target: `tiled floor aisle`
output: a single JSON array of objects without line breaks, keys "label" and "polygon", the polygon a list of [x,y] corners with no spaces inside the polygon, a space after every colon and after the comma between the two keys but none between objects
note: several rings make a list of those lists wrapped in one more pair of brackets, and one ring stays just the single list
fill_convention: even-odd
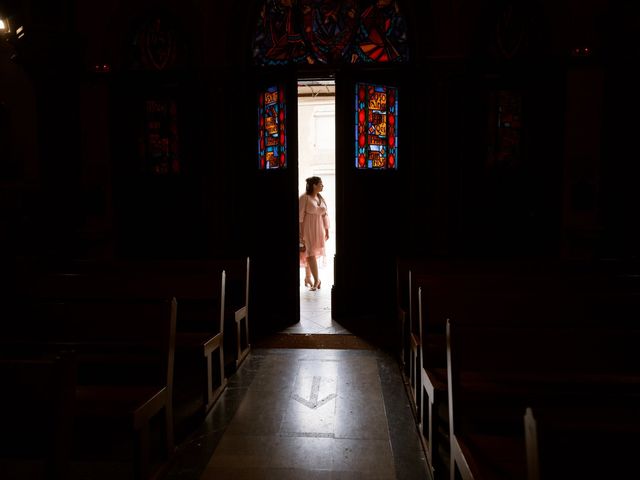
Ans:
[{"label": "tiled floor aisle", "polygon": [[213,480],[222,479],[427,479],[427,467],[419,444],[413,419],[396,362],[382,352],[371,350],[334,350],[256,349],[230,381],[226,391],[209,416],[205,425],[192,440],[182,447],[168,478]]},{"label": "tiled floor aisle", "polygon": [[[180,447],[168,479],[234,480],[255,479],[337,479],[385,479],[422,480],[427,478],[427,468],[397,362],[384,352],[370,350],[254,349],[237,373],[230,379],[226,390],[207,418],[206,424],[185,444]],[[331,267],[326,265],[319,271],[324,287],[315,292],[301,286],[300,292],[301,307],[300,322],[286,329],[283,333],[304,334],[350,333],[331,318]],[[305,274],[301,268],[301,285]]]},{"label": "tiled floor aisle", "polygon": [[319,275],[322,281],[322,287],[318,290],[312,291],[304,286],[304,269],[300,268],[300,322],[293,325],[281,332],[291,334],[348,334],[349,332],[331,318],[331,286],[333,283],[333,266],[328,261],[324,264],[320,263],[319,270]]}]

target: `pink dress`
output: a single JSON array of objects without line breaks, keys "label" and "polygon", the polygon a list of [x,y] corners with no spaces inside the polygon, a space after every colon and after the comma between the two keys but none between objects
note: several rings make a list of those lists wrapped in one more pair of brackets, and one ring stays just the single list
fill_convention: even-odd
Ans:
[{"label": "pink dress", "polygon": [[299,218],[301,235],[306,248],[305,252],[300,252],[301,261],[301,265],[304,265],[305,258],[309,256],[325,256],[325,249],[326,233],[329,228],[329,218],[327,212],[327,206],[323,199],[318,198],[314,199],[305,193],[299,198]]}]

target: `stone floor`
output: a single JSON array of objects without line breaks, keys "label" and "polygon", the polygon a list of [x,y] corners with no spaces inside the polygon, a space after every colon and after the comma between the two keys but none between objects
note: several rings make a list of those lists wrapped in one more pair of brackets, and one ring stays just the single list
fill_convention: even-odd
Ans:
[{"label": "stone floor", "polygon": [[[253,349],[249,357],[230,379],[227,388],[208,416],[204,425],[179,448],[167,478],[172,480],[317,479],[390,479],[428,479],[428,469],[420,443],[398,363],[385,352],[378,350]],[[350,334],[347,330],[331,319],[330,286],[332,282],[331,269],[325,265],[320,271],[323,287],[315,292],[303,287],[304,270],[301,270],[301,305],[300,322],[282,332],[292,334]]]},{"label": "stone floor", "polygon": [[319,275],[322,282],[320,290],[311,291],[304,285],[304,269],[300,268],[300,322],[293,325],[281,332],[291,334],[345,334],[349,333],[345,328],[340,325],[331,318],[331,286],[333,283],[333,266],[328,262],[319,264]]},{"label": "stone floor", "polygon": [[256,349],[231,379],[225,392],[207,418],[205,425],[180,447],[167,479],[366,479],[428,479],[427,467],[397,363],[385,353],[375,350]]}]

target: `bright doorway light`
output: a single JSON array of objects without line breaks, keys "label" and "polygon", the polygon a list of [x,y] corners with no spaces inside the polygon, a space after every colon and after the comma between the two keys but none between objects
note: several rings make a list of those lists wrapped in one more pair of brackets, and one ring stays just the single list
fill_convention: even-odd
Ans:
[{"label": "bright doorway light", "polygon": [[334,279],[334,259],[336,251],[336,197],[335,176],[336,172],[335,161],[336,157],[335,132],[336,110],[335,105],[335,81],[330,79],[305,79],[298,82],[298,157],[299,197],[305,192],[306,178],[316,176],[321,177],[324,187],[322,194],[327,204],[330,222],[329,239],[325,246],[325,257],[318,259],[318,272],[323,288],[312,291],[304,286],[305,269],[301,265],[299,282],[300,286],[300,322],[289,329],[287,333],[296,333],[309,335],[320,334],[345,334],[349,332],[333,320],[331,309],[331,292]]},{"label": "bright doorway light", "polygon": [[298,85],[298,120],[299,196],[305,192],[306,178],[313,176],[317,176],[322,178],[324,189],[322,194],[327,203],[330,222],[330,237],[326,247],[326,255],[318,265],[324,270],[322,277],[324,284],[331,285],[333,281],[333,260],[335,253],[335,233],[336,217],[335,210],[336,206],[335,199],[335,80],[299,80]]}]

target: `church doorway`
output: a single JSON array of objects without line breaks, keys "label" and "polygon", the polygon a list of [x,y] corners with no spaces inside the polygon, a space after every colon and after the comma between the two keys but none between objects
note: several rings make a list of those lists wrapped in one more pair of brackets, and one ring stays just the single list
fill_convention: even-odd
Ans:
[{"label": "church doorway", "polygon": [[314,292],[304,285],[305,268],[301,267],[299,278],[300,304],[300,322],[286,330],[291,333],[327,334],[347,332],[332,320],[331,309],[331,289],[334,278],[334,259],[336,248],[336,188],[335,175],[336,171],[335,154],[335,81],[331,79],[300,79],[297,86],[298,100],[298,197],[305,192],[306,178],[313,176],[321,177],[324,187],[322,194],[327,203],[330,222],[330,236],[326,246],[326,255],[318,260],[318,271],[323,286]]},{"label": "church doorway", "polygon": [[[396,1],[372,2],[319,2],[274,2],[256,1],[255,15],[247,28],[255,28],[250,48],[255,75],[253,85],[258,89],[259,133],[259,168],[255,171],[254,198],[268,199],[272,211],[282,213],[276,217],[256,211],[250,227],[256,233],[253,247],[255,270],[254,306],[265,317],[255,323],[266,331],[299,326],[306,317],[307,293],[327,300],[320,310],[314,310],[330,322],[336,317],[353,332],[358,327],[356,318],[366,326],[372,317],[393,315],[394,289],[389,285],[394,277],[392,254],[405,230],[401,221],[408,213],[403,199],[407,192],[409,168],[398,169],[398,131],[396,127],[399,91],[405,89],[404,80],[412,80],[407,23]],[[313,175],[322,177],[326,195],[332,192],[332,242],[323,263],[322,290],[314,292],[304,289],[304,278],[297,253],[297,199],[294,195],[306,177]],[[315,131],[312,140],[330,134],[331,142],[311,142],[317,150],[307,154],[297,116],[304,118],[305,98],[325,99],[334,97],[334,131]],[[310,116],[315,124],[329,124],[330,112],[324,111]],[[268,248],[264,246],[264,232],[270,232]],[[409,146],[407,135],[403,134],[402,144]],[[332,142],[334,148],[324,149]]]}]

